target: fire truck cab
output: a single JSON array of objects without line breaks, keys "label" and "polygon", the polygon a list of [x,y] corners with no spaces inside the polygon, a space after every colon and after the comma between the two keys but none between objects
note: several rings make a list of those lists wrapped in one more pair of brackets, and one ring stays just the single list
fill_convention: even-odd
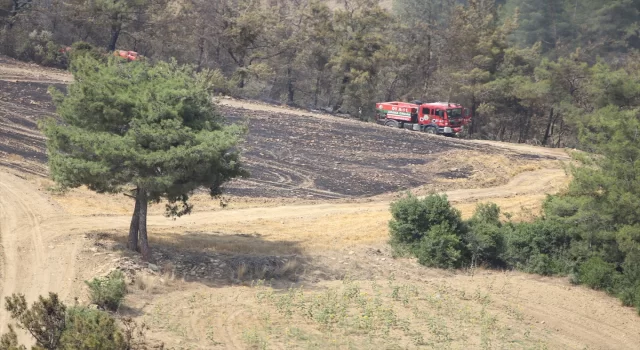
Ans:
[{"label": "fire truck cab", "polygon": [[464,126],[470,122],[471,116],[468,110],[459,104],[444,102],[422,103],[421,101],[405,102],[395,101],[391,102],[376,103],[376,122],[384,125],[436,134],[453,135],[459,134],[464,130]]}]

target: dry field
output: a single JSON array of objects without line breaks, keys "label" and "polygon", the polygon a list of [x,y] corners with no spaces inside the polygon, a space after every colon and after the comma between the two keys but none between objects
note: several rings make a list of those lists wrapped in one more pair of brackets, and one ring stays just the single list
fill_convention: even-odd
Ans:
[{"label": "dry field", "polygon": [[[424,268],[411,259],[393,258],[386,244],[389,203],[405,189],[421,194],[443,190],[466,217],[478,202],[494,201],[518,220],[527,220],[537,214],[545,194],[561,191],[569,180],[562,166],[569,160],[564,151],[492,142],[456,140],[370,125],[313,113],[224,98],[221,110],[231,121],[246,120],[251,133],[243,147],[252,178],[228,185],[225,208],[200,193],[193,197],[197,212],[174,221],[163,216],[163,204],[151,206],[149,221],[154,265],[148,265],[123,249],[132,203],[124,196],[97,195],[81,188],[62,194],[51,190],[53,184],[48,180],[44,142],[36,127],[37,120],[54,112],[45,89],[50,82],[63,84],[71,79],[63,72],[46,70],[2,58],[0,72],[0,297],[16,292],[25,293],[30,301],[52,290],[70,302],[76,297],[86,302],[86,290],[83,281],[120,267],[130,279],[129,293],[120,312],[150,325],[149,337],[176,349],[415,349],[419,348],[632,349],[640,345],[640,319],[633,309],[622,307],[618,300],[586,288],[573,286],[565,278],[547,278],[510,271],[463,270],[449,271]],[[0,311],[0,330],[6,330],[7,316]]]}]

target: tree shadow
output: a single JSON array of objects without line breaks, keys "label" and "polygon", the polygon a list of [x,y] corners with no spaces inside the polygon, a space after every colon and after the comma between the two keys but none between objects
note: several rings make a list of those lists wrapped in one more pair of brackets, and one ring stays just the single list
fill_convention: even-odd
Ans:
[{"label": "tree shadow", "polygon": [[118,268],[133,276],[141,271],[190,283],[197,283],[216,288],[241,285],[249,285],[260,280],[276,289],[285,289],[295,285],[307,284],[312,281],[340,279],[340,274],[315,260],[302,249],[299,241],[265,240],[261,234],[234,234],[219,232],[191,231],[180,233],[169,231],[151,233],[149,239],[153,257],[149,263],[143,262],[140,255],[127,249],[127,232],[120,230],[92,232],[88,235],[100,249],[111,250],[120,253],[121,257],[118,262]]}]

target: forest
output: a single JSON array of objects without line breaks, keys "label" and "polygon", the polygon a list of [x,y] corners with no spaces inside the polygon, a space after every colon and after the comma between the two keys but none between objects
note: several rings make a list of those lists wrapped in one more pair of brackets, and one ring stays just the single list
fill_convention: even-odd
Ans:
[{"label": "forest", "polygon": [[638,106],[640,99],[640,12],[640,0],[396,0],[392,1],[366,0],[325,1],[314,0],[0,0],[0,54],[49,66],[66,67],[67,59],[60,49],[78,42],[86,42],[107,52],[117,49],[136,51],[151,60],[175,60],[209,72],[220,93],[336,113],[347,113],[365,120],[373,118],[375,102],[393,100],[452,101],[471,109],[474,117],[465,137],[561,147],[589,148],[580,144],[580,128],[597,110],[613,105],[622,110],[630,110]]}]

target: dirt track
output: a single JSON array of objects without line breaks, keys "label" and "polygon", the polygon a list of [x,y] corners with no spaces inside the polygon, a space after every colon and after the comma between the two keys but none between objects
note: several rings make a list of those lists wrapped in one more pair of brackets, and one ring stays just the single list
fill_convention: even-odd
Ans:
[{"label": "dirt track", "polygon": [[[98,259],[90,250],[84,235],[91,232],[125,231],[129,224],[129,216],[107,212],[100,216],[75,214],[71,207],[59,205],[60,200],[42,190],[33,164],[20,159],[3,159],[0,165],[0,225],[1,253],[0,299],[15,292],[25,293],[29,301],[48,292],[56,292],[69,301],[84,289],[83,281],[108,269],[112,262]],[[361,258],[358,247],[384,243],[390,192],[398,188],[389,187],[377,192],[366,192],[379,195],[357,203],[324,203],[200,211],[176,221],[157,215],[149,217],[150,232],[169,232],[173,235],[201,233],[259,231],[264,239],[279,242],[296,242],[308,255],[321,250],[340,257],[346,248],[357,250],[355,257]],[[549,343],[560,348],[576,348],[581,345],[597,348],[633,348],[640,344],[639,319],[632,309],[621,307],[616,300],[584,288],[568,292],[565,284],[556,279],[545,279],[518,274],[515,278],[522,286],[522,294],[508,297],[498,296],[498,304],[515,297],[526,314],[533,318],[546,321],[547,326],[541,326],[539,332],[547,337]],[[558,191],[566,183],[567,177],[563,170],[556,168],[548,169],[538,167],[515,174],[505,174],[505,178],[513,176],[508,182],[487,188],[464,189],[465,185],[446,177],[441,184],[452,184],[462,188],[446,192],[451,201],[463,207],[482,200],[510,203],[516,211],[519,205],[532,199],[539,200],[544,194]],[[518,156],[527,155],[567,160],[563,151],[481,141],[454,140],[447,147],[484,149],[490,146],[495,157],[500,155],[497,149],[506,149]],[[221,321],[227,346],[241,348],[240,330],[232,327],[234,319],[251,310],[251,304],[244,305]],[[397,268],[436,280],[444,280],[463,290],[477,281],[467,276],[445,277],[428,269],[404,267]],[[22,159],[42,153],[41,140],[30,124],[19,127],[24,119],[13,119],[12,129],[5,135],[21,134],[33,141],[34,154],[23,154]],[[227,100],[225,104],[250,110],[264,110],[269,113],[258,118],[271,118],[282,111],[270,106]],[[326,193],[349,195],[332,189],[331,185],[303,187],[306,179],[293,185],[304,195]],[[354,121],[337,121],[333,118],[299,111],[287,112],[346,126],[361,126]],[[179,294],[162,296],[161,300],[169,305],[180,305],[188,296]],[[247,183],[235,185],[239,189],[244,189],[246,195],[255,195],[255,188],[269,186],[264,182],[254,186]],[[220,290],[221,298],[238,298],[237,290]],[[0,332],[6,330],[7,314],[0,311]],[[277,183],[270,188],[279,195],[286,186]],[[385,133],[407,133],[400,130],[375,129]],[[340,160],[329,159],[327,167],[335,166]],[[20,142],[12,144],[21,150],[26,146]],[[198,323],[196,313],[187,322]],[[261,138],[270,139],[269,133],[266,129]],[[269,164],[280,168],[277,158]],[[368,226],[360,226],[362,217]],[[311,168],[310,173],[324,170]],[[411,137],[429,137],[420,134]],[[11,155],[12,149],[3,151]],[[3,123],[3,132],[8,130]],[[348,166],[363,166],[355,163]],[[476,182],[485,186],[489,183]]]}]

